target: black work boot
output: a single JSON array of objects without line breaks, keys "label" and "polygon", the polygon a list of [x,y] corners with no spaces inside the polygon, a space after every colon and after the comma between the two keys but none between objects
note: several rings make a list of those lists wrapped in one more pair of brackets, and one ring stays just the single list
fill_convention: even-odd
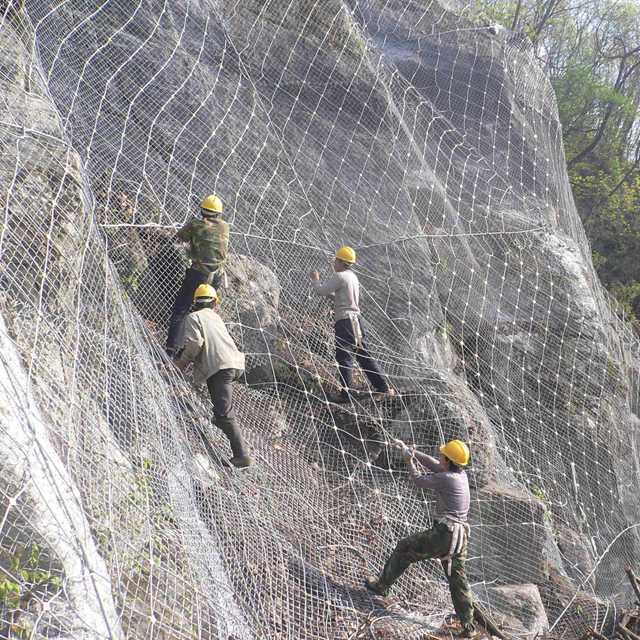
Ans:
[{"label": "black work boot", "polygon": [[351,400],[351,398],[348,390],[344,388],[340,388],[340,390],[336,393],[327,393],[327,400],[332,403],[341,404],[349,403]]},{"label": "black work boot", "polygon": [[239,429],[234,418],[224,417],[216,417],[216,425],[224,432],[228,439],[232,450],[233,456],[230,460],[231,464],[239,468],[245,468],[251,465],[253,461],[247,453],[246,446],[243,440]]},{"label": "black work boot", "polygon": [[467,638],[471,639],[476,638],[479,634],[479,632],[473,624],[467,625],[462,627],[461,631],[456,635],[460,638]]},{"label": "black work boot", "polygon": [[373,396],[374,401],[379,401],[394,398],[397,394],[394,388],[389,388],[385,391],[374,391]]},{"label": "black work boot", "polygon": [[372,576],[368,576],[364,581],[365,587],[370,591],[378,595],[382,596],[386,596],[388,592],[388,588],[387,588],[376,578]]}]

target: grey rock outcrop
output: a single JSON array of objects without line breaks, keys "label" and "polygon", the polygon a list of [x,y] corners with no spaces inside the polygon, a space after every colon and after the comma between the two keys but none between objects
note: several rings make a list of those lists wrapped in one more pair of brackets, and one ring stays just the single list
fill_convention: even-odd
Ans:
[{"label": "grey rock outcrop", "polygon": [[[20,608],[24,610],[14,617],[14,625],[34,637],[64,634],[83,640],[97,640],[104,637],[123,638],[105,564],[89,531],[89,524],[83,512],[81,498],[50,439],[50,429],[40,415],[33,398],[24,391],[28,389],[17,350],[10,340],[4,320],[0,317],[0,343],[2,354],[0,366],[0,414],[3,418],[0,433],[1,468],[7,500],[2,515],[2,525],[19,533],[13,544],[29,542],[33,558],[34,544],[38,555],[24,566],[42,571],[34,586],[29,586],[30,574],[21,564],[4,567],[4,574],[13,577],[19,599],[27,598],[24,591],[30,596]],[[38,585],[43,594],[34,593]],[[7,607],[7,600],[3,599],[2,607]],[[3,632],[8,631],[3,620]]]},{"label": "grey rock outcrop", "polygon": [[531,494],[521,489],[510,488],[502,484],[491,484],[479,490],[471,517],[477,531],[471,540],[471,555],[478,558],[477,564],[470,563],[470,572],[478,571],[476,578],[512,583],[518,580],[539,584],[547,579],[548,566],[563,567],[555,544],[549,515],[544,504],[540,500],[532,499]]},{"label": "grey rock outcrop", "polygon": [[241,255],[233,255],[227,268],[228,296],[224,305],[225,320],[231,323],[230,329],[240,348],[248,355],[246,363],[246,371],[248,382],[267,381],[276,381],[276,375],[273,370],[273,358],[278,359],[280,348],[279,316],[278,311],[281,289],[278,279],[269,268],[248,256]]},{"label": "grey rock outcrop", "polygon": [[[462,437],[473,443],[471,576],[497,585],[485,597],[499,610],[510,585],[530,582],[539,589],[550,624],[572,637],[603,623],[621,566],[638,554],[638,342],[610,310],[597,280],[567,180],[553,92],[525,41],[509,32],[475,26],[455,13],[457,3],[388,0],[131,2],[88,3],[27,0],[0,25],[3,161],[0,171],[1,312],[21,354],[20,368],[48,427],[40,437],[54,446],[88,523],[85,547],[102,555],[124,633],[139,637],[343,637],[368,620],[372,602],[360,590],[362,574],[377,569],[398,538],[426,527],[432,496],[406,489],[404,471],[387,440],[398,436],[431,451],[445,438]],[[234,255],[222,313],[249,357],[248,386],[236,389],[236,411],[260,464],[255,473],[232,475],[220,465],[227,443],[211,423],[209,398],[192,392],[160,353],[159,343],[185,263],[168,234],[194,212],[197,196],[215,190],[224,196]],[[324,391],[336,383],[329,303],[309,295],[307,271],[322,267],[342,242],[356,246],[369,345],[403,395],[392,401],[338,410],[325,402]],[[387,628],[399,638],[418,638],[431,627],[421,621],[450,607],[445,584],[436,563],[423,563],[399,582],[398,597],[427,608],[409,620],[390,614]],[[208,438],[215,475],[193,469],[203,452],[202,433]]]},{"label": "grey rock outcrop", "polygon": [[482,599],[488,599],[492,604],[491,614],[498,626],[506,635],[522,638],[533,638],[544,635],[548,630],[549,624],[544,606],[537,587],[533,584],[516,584],[518,585],[489,586],[479,589],[477,595]]}]

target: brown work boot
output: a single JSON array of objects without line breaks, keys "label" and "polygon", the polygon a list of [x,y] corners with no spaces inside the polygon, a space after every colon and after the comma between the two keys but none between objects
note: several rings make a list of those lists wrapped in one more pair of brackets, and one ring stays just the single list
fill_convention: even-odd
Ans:
[{"label": "brown work boot", "polygon": [[368,576],[364,581],[365,587],[370,591],[378,595],[382,596],[386,596],[389,590],[383,586],[379,581],[379,580],[372,576]]}]

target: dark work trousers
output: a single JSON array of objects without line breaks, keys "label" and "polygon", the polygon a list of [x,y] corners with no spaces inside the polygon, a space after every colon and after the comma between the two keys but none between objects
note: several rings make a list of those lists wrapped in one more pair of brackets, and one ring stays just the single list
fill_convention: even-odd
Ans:
[{"label": "dark work trousers", "polygon": [[[431,529],[407,537],[399,541],[392,554],[386,562],[378,582],[379,586],[385,593],[411,564],[425,559],[445,557],[448,552],[451,542],[451,533],[445,524],[436,522]],[[451,573],[447,575],[446,562],[442,561],[448,581],[453,604],[457,615],[464,628],[472,629],[474,625],[474,614],[473,599],[466,575],[465,568],[467,557],[467,543],[460,552],[452,558]]]},{"label": "dark work trousers", "polygon": [[207,385],[214,409],[214,414],[216,418],[234,418],[232,388],[232,384],[238,375],[238,370],[234,369],[222,369],[207,379]]},{"label": "dark work trousers", "polygon": [[377,392],[385,392],[389,389],[388,385],[378,365],[368,352],[364,340],[364,329],[360,323],[362,337],[361,346],[357,348],[351,319],[344,319],[335,322],[336,359],[339,366],[339,372],[343,387],[347,389],[351,389],[352,379],[352,371],[354,355],[370,383]]},{"label": "dark work trousers", "polygon": [[233,395],[232,384],[241,372],[235,369],[222,369],[207,379],[207,385],[213,406],[216,426],[222,430],[228,438],[234,457],[241,457],[246,455],[245,445],[239,428],[236,422],[233,407]]},{"label": "dark work trousers", "polygon": [[[175,300],[169,325],[166,347],[167,352],[174,353],[182,346],[182,328],[183,322],[190,309],[193,302],[193,297],[196,290],[199,285],[208,283],[209,274],[191,267],[186,270],[184,278]],[[213,287],[217,289],[223,280],[221,274],[216,273],[211,283]]]}]

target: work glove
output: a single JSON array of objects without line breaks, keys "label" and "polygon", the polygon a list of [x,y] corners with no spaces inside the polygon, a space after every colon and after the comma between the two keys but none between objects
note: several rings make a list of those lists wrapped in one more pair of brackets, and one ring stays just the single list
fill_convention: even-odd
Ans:
[{"label": "work glove", "polygon": [[403,454],[405,458],[409,458],[413,457],[414,452],[414,448],[409,446],[400,439],[392,439],[392,446],[397,449]]}]

